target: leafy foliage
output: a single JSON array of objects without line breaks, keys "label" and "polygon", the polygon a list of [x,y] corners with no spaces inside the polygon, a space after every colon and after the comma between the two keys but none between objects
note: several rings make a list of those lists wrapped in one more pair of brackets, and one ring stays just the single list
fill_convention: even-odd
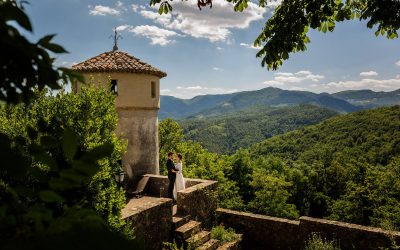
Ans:
[{"label": "leafy foliage", "polygon": [[231,228],[225,229],[225,227],[220,225],[221,226],[216,226],[211,229],[211,238],[219,240],[219,244],[223,244],[227,242],[231,242],[239,239],[239,235],[235,233],[234,229]]},{"label": "leafy foliage", "polygon": [[179,122],[184,131],[185,139],[200,142],[204,147],[213,152],[225,154],[233,153],[240,148],[246,148],[254,144],[278,134],[280,134],[309,125],[315,124],[338,114],[336,112],[315,106],[309,105],[300,105],[291,107],[266,107],[258,106],[249,108],[242,111],[234,112],[223,115],[191,119],[186,119]]},{"label": "leafy foliage", "polygon": [[50,54],[59,54],[68,52],[64,48],[59,45],[52,42],[55,35],[49,35],[45,36],[35,43],[31,42],[23,35],[18,31],[20,30],[26,33],[31,33],[33,29],[28,16],[24,13],[22,4],[27,2],[21,1],[20,7],[15,0],[0,0],[0,13],[3,13],[0,17],[0,80],[0,100],[15,103],[22,101],[27,102],[33,97],[33,89],[36,87],[40,89],[47,87],[54,89],[61,89],[60,79],[66,82],[77,78],[83,80],[80,76],[65,68],[53,66],[54,59]]},{"label": "leafy foliage", "polygon": [[[281,66],[284,60],[288,59],[290,53],[294,53],[300,51],[305,51],[310,40],[307,34],[311,28],[325,33],[334,31],[335,23],[354,19],[367,20],[367,27],[371,29],[376,27],[375,36],[381,35],[391,39],[398,38],[398,31],[400,27],[400,2],[395,0],[348,0],[344,1],[340,0],[302,0],[298,1],[288,0],[283,0],[280,5],[276,8],[272,17],[267,20],[263,29],[254,42],[254,46],[263,48],[257,53],[257,57],[261,58],[261,66],[265,66],[269,69],[275,70]],[[155,5],[159,4],[159,14],[166,14],[173,9],[168,0],[150,0],[150,5]],[[233,3],[235,11],[240,12],[244,11],[248,6],[249,0],[226,0]],[[258,0],[258,5],[264,8],[271,2],[276,0]]]},{"label": "leafy foliage", "polygon": [[[106,90],[87,87],[77,94],[61,92],[55,96],[46,96],[46,92],[38,92],[30,105],[21,104],[15,105],[0,105],[0,131],[3,139],[9,141],[10,158],[4,159],[0,173],[1,188],[0,199],[4,201],[0,205],[1,236],[2,240],[8,239],[36,237],[38,233],[47,233],[56,234],[67,230],[78,222],[91,224],[96,223],[120,232],[125,230],[125,223],[120,217],[120,212],[125,204],[125,194],[123,190],[117,187],[113,177],[114,169],[119,167],[117,162],[121,157],[125,147],[124,143],[116,137],[115,132],[117,117],[114,107],[114,96]],[[20,164],[12,161],[21,156]]]}]

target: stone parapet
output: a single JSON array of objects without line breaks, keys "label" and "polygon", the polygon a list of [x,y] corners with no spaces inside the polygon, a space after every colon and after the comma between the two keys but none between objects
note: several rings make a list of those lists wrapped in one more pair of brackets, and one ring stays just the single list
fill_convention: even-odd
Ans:
[{"label": "stone parapet", "polygon": [[[196,179],[185,178],[186,189],[179,191],[177,195],[177,209],[178,214],[190,215],[192,219],[202,222],[203,226],[207,227],[211,226],[217,207],[217,182],[215,181]],[[145,194],[157,197],[166,197],[168,188],[169,181],[166,176],[154,175],[143,175],[150,178],[145,189]]]},{"label": "stone parapet", "polygon": [[132,224],[135,236],[145,247],[147,249],[162,249],[162,242],[166,242],[171,238],[172,222],[172,200],[165,198],[157,198],[145,196],[140,198],[131,199],[121,213],[122,218],[126,220]]},{"label": "stone parapet", "polygon": [[306,217],[302,217],[298,220],[290,220],[267,216],[241,212],[224,209],[217,209],[217,215],[218,221],[228,227],[232,227],[238,232],[243,234],[243,245],[244,249],[303,249],[307,241],[310,237],[312,233],[318,233],[324,238],[337,241],[342,249],[381,249],[390,248],[394,242],[400,246],[400,232],[394,232],[386,231],[381,229],[340,222]]},{"label": "stone parapet", "polygon": [[224,209],[217,209],[217,220],[226,227],[234,228],[237,232],[243,234],[243,242],[242,240],[243,249],[301,249],[299,234],[299,221],[295,221],[291,220],[242,212]]}]

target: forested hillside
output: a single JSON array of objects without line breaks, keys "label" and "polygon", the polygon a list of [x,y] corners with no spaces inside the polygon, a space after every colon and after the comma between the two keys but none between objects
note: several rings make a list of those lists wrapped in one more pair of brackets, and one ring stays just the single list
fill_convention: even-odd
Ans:
[{"label": "forested hillside", "polygon": [[170,150],[182,152],[184,156],[184,175],[188,177],[207,178],[219,181],[219,198],[220,206],[287,218],[296,218],[302,215],[326,218],[367,225],[381,226],[389,224],[400,227],[400,106],[386,108],[381,108],[334,117],[318,124],[305,127],[285,134],[272,137],[247,149],[242,149],[229,156],[210,153],[197,143],[183,140],[182,130],[177,123],[169,119],[160,123],[161,159],[165,158],[165,153]]},{"label": "forested hillside", "polygon": [[298,105],[300,106],[278,108],[276,107],[265,107],[261,106],[249,108],[242,111],[234,112],[218,116],[187,119],[179,122],[183,129],[186,140],[190,140],[197,141],[210,151],[218,153],[230,154],[240,148],[246,148],[267,138],[309,125],[315,124],[338,114],[331,110],[311,105]]},{"label": "forested hillside", "polygon": [[375,107],[384,106],[400,105],[400,89],[394,91],[388,92],[375,92],[371,90],[354,90],[344,91],[333,94],[336,97],[346,101],[356,106],[359,106],[365,108],[371,108]]},{"label": "forested hillside", "polygon": [[310,104],[326,108],[343,113],[354,112],[362,108],[355,106],[345,100],[336,97],[327,93],[318,94],[305,91],[297,91],[283,90],[278,88],[268,87],[263,89],[252,91],[247,91],[222,95],[211,95],[197,96],[191,99],[181,99],[170,96],[161,96],[161,108],[159,112],[159,117],[163,119],[167,118],[178,119],[211,116],[216,116],[227,113],[237,111],[256,106],[273,106],[277,107],[288,106],[294,106],[304,104]]}]

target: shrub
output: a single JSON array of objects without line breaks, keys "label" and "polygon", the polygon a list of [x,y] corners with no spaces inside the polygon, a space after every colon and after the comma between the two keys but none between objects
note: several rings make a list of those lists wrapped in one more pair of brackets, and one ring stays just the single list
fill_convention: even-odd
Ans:
[{"label": "shrub", "polygon": [[234,229],[231,228],[225,229],[225,227],[220,225],[221,226],[216,226],[212,228],[211,233],[211,237],[212,239],[216,239],[220,241],[220,244],[222,244],[226,242],[231,242],[236,240],[239,239],[239,235],[235,233]]},{"label": "shrub", "polygon": [[308,240],[306,245],[305,250],[340,250],[340,248],[336,242],[334,241],[330,241],[321,237],[318,233],[313,233],[309,240]]}]

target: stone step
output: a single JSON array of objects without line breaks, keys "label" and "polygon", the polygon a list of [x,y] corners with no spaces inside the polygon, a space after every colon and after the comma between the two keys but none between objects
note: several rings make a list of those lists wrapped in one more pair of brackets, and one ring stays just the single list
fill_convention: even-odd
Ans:
[{"label": "stone step", "polygon": [[219,241],[215,239],[210,239],[210,240],[206,242],[202,245],[197,248],[197,250],[214,250],[218,248],[219,246]]},{"label": "stone step", "polygon": [[195,248],[201,245],[210,240],[211,236],[211,233],[208,231],[201,231],[198,233],[193,235],[187,239],[186,240],[186,244],[191,246],[191,249]]},{"label": "stone step", "polygon": [[242,239],[242,235],[240,234],[239,233],[240,238],[238,240],[230,242],[225,243],[217,248],[217,250],[239,250],[240,248],[240,244]]},{"label": "stone step", "polygon": [[176,236],[179,240],[186,240],[186,239],[200,231],[200,227],[201,223],[196,221],[190,220],[190,221],[180,227],[179,227],[175,230],[175,234]]},{"label": "stone step", "polygon": [[174,215],[176,216],[173,216],[172,221],[173,219],[173,228],[176,229],[180,227],[186,223],[190,220],[190,215],[185,215],[187,216],[181,215],[183,216],[178,215]]}]

